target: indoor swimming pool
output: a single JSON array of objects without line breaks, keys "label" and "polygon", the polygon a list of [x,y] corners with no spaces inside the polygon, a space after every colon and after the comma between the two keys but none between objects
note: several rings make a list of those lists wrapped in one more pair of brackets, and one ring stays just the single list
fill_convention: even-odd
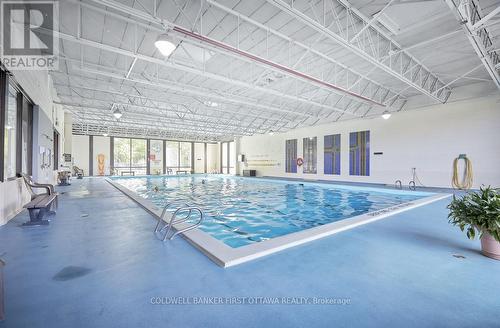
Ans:
[{"label": "indoor swimming pool", "polygon": [[256,178],[247,178],[219,175],[190,175],[188,176],[153,176],[112,178],[113,182],[118,183],[139,196],[150,201],[160,209],[170,202],[177,201],[200,207],[206,215],[200,229],[214,238],[233,248],[238,248],[294,233],[371,213],[376,213],[385,209],[400,206],[433,195],[432,193],[318,183]]}]

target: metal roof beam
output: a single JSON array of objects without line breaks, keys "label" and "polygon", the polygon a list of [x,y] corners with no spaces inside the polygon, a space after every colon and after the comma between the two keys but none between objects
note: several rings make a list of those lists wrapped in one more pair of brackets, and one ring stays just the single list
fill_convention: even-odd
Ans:
[{"label": "metal roof beam", "polygon": [[453,0],[445,0],[449,7],[461,26],[463,31],[485,68],[498,88],[500,89],[500,75],[496,65],[500,64],[500,56],[494,51],[488,53],[487,49],[491,44],[491,39],[486,28],[480,28],[478,32],[474,30],[474,26],[481,21],[478,9],[473,0],[465,3],[460,2],[458,6],[455,4]]},{"label": "metal roof beam", "polygon": [[[354,91],[354,86],[362,80],[367,83],[371,83],[376,87],[383,87],[373,80],[368,78],[368,75],[357,72],[329,56],[317,50],[312,47],[295,40],[290,37],[259,22],[219,3],[213,0],[205,0],[211,5],[227,13],[237,17],[239,20],[244,21],[254,26],[258,29],[265,31],[270,34],[279,38],[290,44],[296,45],[301,49],[303,49],[303,54],[290,66],[295,69],[299,63],[309,54],[315,56],[315,59],[322,59],[337,66],[342,70],[346,70],[350,73],[351,79],[347,81],[355,84],[353,85],[348,85],[345,87],[347,91]],[[369,98],[375,102],[379,103],[381,99]],[[357,94],[366,97],[358,89]],[[313,43],[325,36],[321,35]],[[336,79],[333,84],[337,84]],[[342,97],[346,97],[345,93]],[[389,89],[391,92],[395,92]]]},{"label": "metal roof beam", "polygon": [[[92,87],[87,87],[79,85],[69,85],[57,83],[53,83],[57,87],[63,87],[80,89],[95,92],[106,94],[119,96],[128,99],[138,99],[146,101],[151,103],[158,104],[158,108],[162,105],[169,107],[173,107],[173,105],[180,106],[188,106],[186,104],[171,101],[167,102],[162,100],[152,99],[150,97],[135,95],[119,91],[115,91],[103,89]],[[209,107],[210,111],[223,113],[230,114],[236,114],[240,117],[249,117],[265,119],[272,121],[279,121],[280,118],[271,113],[274,116],[259,115],[250,113],[247,111],[242,111],[226,110],[216,107]],[[196,113],[196,115],[203,116],[208,116],[210,115]],[[202,106],[207,106],[205,105],[199,105]]]},{"label": "metal roof beam", "polygon": [[[133,52],[120,48],[86,39],[77,37],[59,32],[54,33],[61,39],[73,42],[81,45],[88,46],[98,49],[107,51],[133,58],[137,57],[139,59],[161,66],[183,71],[223,82],[240,86],[244,88],[251,89],[265,93],[274,95],[294,101],[305,103],[315,107],[324,108],[341,112],[345,111],[342,109],[334,108],[331,106],[312,101],[299,97],[268,88],[259,87],[243,81],[230,78],[206,71],[182,65],[172,62],[141,54],[136,54]],[[351,113],[346,113],[354,116],[358,116]]]},{"label": "metal roof beam", "polygon": [[[339,26],[347,23],[349,26],[354,21],[353,27],[345,29],[345,34],[340,30],[336,32],[330,28],[327,28],[322,21],[318,21],[309,15],[305,14],[306,8],[304,7],[299,9],[297,5],[300,1],[294,1],[290,4],[281,0],[266,0],[266,1],[300,21],[304,24],[331,39],[370,63],[422,93],[441,103],[445,102],[447,98],[446,94],[450,93],[451,89],[448,89],[440,95],[430,91],[424,83],[418,83],[410,79],[401,71],[400,66],[392,61],[392,52],[396,51],[400,51],[402,47],[378,27],[373,25],[361,32],[367,36],[366,41],[362,42],[350,42],[350,38],[349,34],[354,28],[354,33],[356,33],[354,25],[363,27],[371,21],[355,8],[347,0],[323,0],[319,2],[328,1],[332,4],[344,8],[346,15],[346,22],[339,20]],[[434,76],[426,67],[410,54],[401,50],[405,61],[412,61],[419,64],[419,70],[424,70]],[[386,53],[381,52],[379,44],[390,44]],[[442,81],[438,79],[438,87],[445,85]],[[381,59],[388,55],[389,62]]]}]

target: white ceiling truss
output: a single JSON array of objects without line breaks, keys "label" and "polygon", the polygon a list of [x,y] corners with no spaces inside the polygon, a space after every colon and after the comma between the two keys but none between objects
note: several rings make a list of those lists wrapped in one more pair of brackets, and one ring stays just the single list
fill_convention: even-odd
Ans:
[{"label": "white ceiling truss", "polygon": [[[411,96],[423,96],[437,103],[445,103],[457,81],[485,82],[484,75],[478,75],[478,65],[464,66],[468,70],[455,74],[437,73],[424,62],[427,56],[417,58],[409,52],[457,36],[456,28],[441,35],[404,46],[378,22],[396,5],[411,5],[414,1],[388,0],[372,9],[363,7],[364,13],[346,0],[125,0],[65,0],[60,3],[61,15],[59,38],[61,44],[59,70],[51,73],[57,90],[60,105],[73,114],[73,132],[81,134],[103,134],[201,141],[219,141],[241,136],[285,131],[301,126],[311,126],[341,120],[376,116],[386,111],[401,111]],[[159,54],[153,44],[158,35],[166,32],[175,37],[177,48],[167,59]],[[414,23],[400,30],[406,32],[421,28],[426,24]],[[113,117],[112,109],[119,107],[124,114],[118,121]],[[429,21],[439,21],[442,17],[431,17]],[[488,23],[475,20],[483,26]]]},{"label": "white ceiling truss", "polygon": [[497,3],[497,7],[485,16],[481,16],[481,10],[478,4],[472,0],[459,0],[461,1],[446,0],[446,2],[461,24],[464,32],[467,36],[470,42],[486,69],[497,86],[500,90],[500,76],[499,72],[500,68],[500,49],[495,49],[489,30],[489,24],[496,16],[500,17],[500,3]]},{"label": "white ceiling truss", "polygon": [[[300,1],[290,0],[286,1],[276,0],[267,0],[272,4],[289,13],[295,18],[302,21],[309,26],[325,36],[335,41],[374,65],[419,91],[443,103],[447,100],[451,92],[441,80],[431,72],[418,60],[403,50],[401,46],[373,23],[376,17],[371,21],[345,0],[322,1],[323,7],[314,6],[309,2],[303,2],[299,5]],[[329,15],[331,19],[327,20]]]}]

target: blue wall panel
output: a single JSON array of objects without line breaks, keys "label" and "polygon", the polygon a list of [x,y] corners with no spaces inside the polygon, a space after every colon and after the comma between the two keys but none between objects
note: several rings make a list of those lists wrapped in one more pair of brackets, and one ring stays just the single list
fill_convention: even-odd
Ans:
[{"label": "blue wall panel", "polygon": [[324,136],[324,174],[333,174],[340,175],[340,145],[341,137],[339,133],[334,135],[330,135]]},{"label": "blue wall panel", "polygon": [[351,132],[349,137],[350,149],[350,175],[366,176],[370,176],[370,131],[361,131],[357,132]]}]

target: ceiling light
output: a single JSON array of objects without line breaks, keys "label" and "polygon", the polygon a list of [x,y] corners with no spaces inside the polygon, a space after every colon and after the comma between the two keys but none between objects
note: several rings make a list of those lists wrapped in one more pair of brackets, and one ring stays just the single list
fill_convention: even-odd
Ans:
[{"label": "ceiling light", "polygon": [[9,125],[6,125],[5,128],[7,130],[13,129],[13,127]]},{"label": "ceiling light", "polygon": [[274,131],[271,130],[267,133],[272,136],[273,134],[274,136]]},{"label": "ceiling light", "polygon": [[159,36],[155,42],[155,46],[160,52],[163,56],[167,57],[171,55],[174,50],[175,50],[176,46],[172,37],[165,33],[160,35]]},{"label": "ceiling light", "polygon": [[121,118],[123,114],[120,110],[121,109],[117,108],[113,110],[113,114],[116,119],[120,119]]},{"label": "ceiling light", "polygon": [[110,134],[106,133],[101,134],[105,137],[106,137]]},{"label": "ceiling light", "polygon": [[391,113],[387,111],[386,111],[381,115],[384,120],[388,120],[391,116]]},{"label": "ceiling light", "polygon": [[209,107],[217,107],[218,105],[218,103],[207,100],[207,101],[204,102],[205,105]]}]

